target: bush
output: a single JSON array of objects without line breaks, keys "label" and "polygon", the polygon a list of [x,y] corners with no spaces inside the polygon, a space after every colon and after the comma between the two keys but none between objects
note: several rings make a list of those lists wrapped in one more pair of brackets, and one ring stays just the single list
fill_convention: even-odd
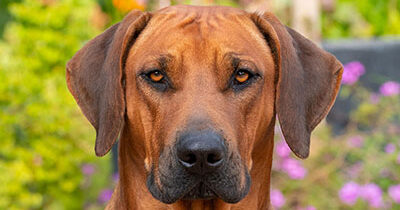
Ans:
[{"label": "bush", "polygon": [[334,8],[323,13],[322,20],[322,32],[324,37],[329,38],[352,37],[373,37],[387,35],[396,35],[400,34],[400,0],[328,0],[324,2],[332,2],[331,4],[337,3],[332,6],[329,6]]},{"label": "bush", "polygon": [[101,161],[103,167],[96,168],[109,174],[109,163],[108,158],[99,159],[95,157],[93,150],[94,131],[83,117],[71,96],[67,90],[65,80],[65,62],[89,39],[99,32],[93,25],[90,14],[96,11],[96,6],[93,1],[85,0],[41,1],[33,0],[26,0],[19,3],[9,4],[9,10],[14,20],[7,26],[4,36],[4,41],[0,42],[0,137],[1,141],[0,154],[0,171],[5,172],[0,177],[3,187],[0,187],[0,209],[81,209],[86,202],[95,201],[98,189],[106,185],[105,181],[95,177],[96,185],[89,185],[88,176],[81,173],[83,165]]}]

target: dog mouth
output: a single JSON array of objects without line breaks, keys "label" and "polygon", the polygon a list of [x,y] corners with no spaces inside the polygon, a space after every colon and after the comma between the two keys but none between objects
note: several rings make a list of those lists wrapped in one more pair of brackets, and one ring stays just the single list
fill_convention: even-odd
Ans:
[{"label": "dog mouth", "polygon": [[184,200],[194,200],[198,199],[207,200],[213,199],[218,197],[217,196],[216,193],[205,184],[203,183],[205,182],[200,182],[192,189],[186,194],[181,198]]},{"label": "dog mouth", "polygon": [[173,203],[179,200],[203,200],[220,199],[227,203],[236,203],[243,199],[249,191],[251,183],[251,178],[248,170],[242,161],[239,155],[232,153],[223,165],[214,171],[203,174],[196,174],[189,171],[173,158],[169,158],[173,152],[172,150],[167,150],[161,154],[160,161],[156,170],[153,167],[147,177],[147,182],[146,184],[150,193],[158,200],[164,203],[169,204]]},{"label": "dog mouth", "polygon": [[[169,170],[168,174],[150,172],[146,183],[149,190],[153,197],[164,203],[169,204],[173,203],[179,200],[203,200],[220,199],[227,203],[237,203],[245,197],[249,191],[251,182],[250,176],[247,170],[233,167],[230,170],[226,169],[218,173],[209,174],[205,177],[195,176],[186,173],[182,170],[178,169],[174,170]],[[244,170],[243,178],[240,174],[241,170]]]}]

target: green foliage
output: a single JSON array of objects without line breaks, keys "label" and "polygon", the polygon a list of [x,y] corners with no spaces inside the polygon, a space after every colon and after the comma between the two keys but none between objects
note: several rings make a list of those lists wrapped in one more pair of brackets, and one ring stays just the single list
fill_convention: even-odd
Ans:
[{"label": "green foliage", "polygon": [[400,34],[400,0],[337,0],[335,8],[332,12],[324,12],[322,19],[322,32],[324,37],[328,38],[351,37],[365,37]]},{"label": "green foliage", "polygon": [[[14,20],[8,25],[4,35],[4,41],[0,42],[0,137],[1,141],[0,154],[0,169],[3,173],[0,177],[0,182],[3,186],[0,190],[0,209],[81,209],[85,202],[95,199],[95,195],[91,195],[81,189],[85,177],[81,174],[81,165],[86,162],[101,161],[107,165],[107,159],[96,159],[92,149],[94,136],[93,129],[82,116],[66,87],[65,78],[65,63],[84,43],[98,32],[91,25],[89,19],[94,6],[93,1],[71,0],[41,2],[36,0],[26,0],[20,3],[9,4],[9,10]],[[104,186],[104,182],[98,186]]]},{"label": "green foliage", "polygon": [[19,0],[4,0],[0,1],[0,38],[2,37],[4,30],[5,27],[7,22],[11,20],[11,16],[8,10],[8,5],[13,2],[19,2]]}]

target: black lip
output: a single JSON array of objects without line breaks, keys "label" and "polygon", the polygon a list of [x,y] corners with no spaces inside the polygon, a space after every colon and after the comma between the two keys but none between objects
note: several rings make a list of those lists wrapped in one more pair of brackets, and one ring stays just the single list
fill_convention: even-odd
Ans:
[{"label": "black lip", "polygon": [[228,203],[237,203],[245,197],[249,191],[251,183],[251,179],[247,170],[246,169],[245,174],[246,181],[243,188],[238,188],[239,178],[235,176],[228,178],[223,174],[210,174],[204,181],[204,177],[195,177],[189,174],[175,174],[170,177],[179,177],[172,180],[161,178],[162,185],[160,187],[155,181],[154,172],[151,172],[147,178],[147,186],[153,197],[166,204],[171,204],[181,199],[184,200],[206,200],[218,198]]},{"label": "black lip", "polygon": [[184,195],[182,199],[185,200],[189,200],[202,199],[206,200],[211,199],[213,199],[217,197],[216,193],[205,184],[202,182],[201,182],[194,187],[186,194]]},{"label": "black lip", "polygon": [[[163,150],[160,156],[158,171],[156,173],[153,167],[148,175],[146,184],[149,191],[156,199],[164,203],[169,204],[173,203],[179,200],[205,200],[218,198],[227,203],[237,203],[245,197],[249,191],[251,183],[251,178],[248,170],[237,153],[232,153],[224,164],[214,172],[203,175],[198,175],[190,173],[182,166],[176,158],[169,158],[172,157],[176,157],[174,149]],[[241,184],[243,176],[245,177],[245,182]]]}]

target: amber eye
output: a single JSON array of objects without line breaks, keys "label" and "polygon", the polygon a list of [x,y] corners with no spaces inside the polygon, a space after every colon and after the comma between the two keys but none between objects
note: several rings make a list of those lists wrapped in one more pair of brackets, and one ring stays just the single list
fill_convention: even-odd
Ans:
[{"label": "amber eye", "polygon": [[243,83],[247,81],[250,77],[250,75],[248,71],[246,70],[240,70],[236,73],[235,78],[235,80],[239,83]]},{"label": "amber eye", "polygon": [[164,76],[160,71],[156,70],[151,72],[148,74],[148,76],[153,82],[160,82],[164,77]]}]

